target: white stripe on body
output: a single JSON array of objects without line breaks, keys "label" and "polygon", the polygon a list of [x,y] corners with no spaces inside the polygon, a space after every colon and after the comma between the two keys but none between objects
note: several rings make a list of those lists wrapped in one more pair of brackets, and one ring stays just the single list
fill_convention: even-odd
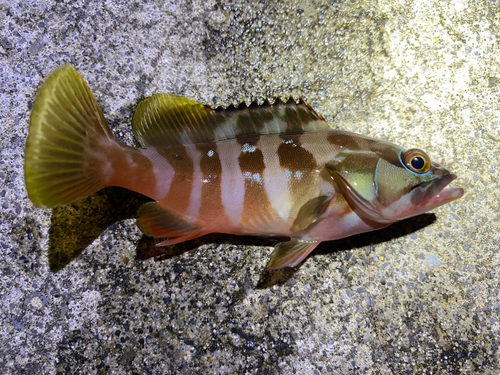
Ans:
[{"label": "white stripe on body", "polygon": [[[117,149],[121,149],[117,143],[109,140],[108,138],[102,137],[98,138],[100,149],[95,150],[91,150],[89,146],[85,146],[85,152],[92,155],[95,158],[99,160],[101,169],[101,175],[105,184],[109,183],[114,177],[116,172],[113,167],[110,159],[108,155],[109,150]],[[132,164],[129,160],[129,154],[125,152],[127,162],[131,165]],[[86,168],[89,165],[85,165]]]},{"label": "white stripe on body", "polygon": [[242,174],[238,162],[238,157],[240,154],[242,147],[236,139],[232,139],[218,143],[218,149],[222,171],[221,172],[221,197],[225,212],[235,226],[239,223],[244,208],[245,188],[245,178]]},{"label": "white stripe on body", "polygon": [[186,215],[194,220],[198,219],[201,206],[202,202],[202,187],[204,183],[203,179],[203,175],[200,167],[201,153],[196,149],[195,145],[186,145],[185,147],[188,157],[192,160],[193,166],[193,171],[192,190],[190,196],[189,204],[186,211]]},{"label": "white stripe on body", "polygon": [[166,158],[159,154],[157,150],[153,147],[144,150],[143,155],[145,155],[151,163],[153,168],[152,172],[155,179],[155,199],[160,200],[164,198],[168,195],[175,172],[173,168]]},{"label": "white stripe on body", "polygon": [[288,222],[290,218],[290,213],[291,209],[290,205],[289,178],[291,173],[280,166],[277,150],[282,141],[277,134],[274,136],[261,136],[256,146],[258,148],[262,151],[266,168],[265,169],[263,175],[264,184],[268,198],[275,212],[283,221]]}]

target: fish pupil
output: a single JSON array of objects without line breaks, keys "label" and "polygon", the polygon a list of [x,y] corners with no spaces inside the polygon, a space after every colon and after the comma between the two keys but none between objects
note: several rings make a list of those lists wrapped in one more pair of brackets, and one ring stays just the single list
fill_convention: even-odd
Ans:
[{"label": "fish pupil", "polygon": [[425,163],[422,157],[416,156],[418,157],[414,157],[411,162],[411,165],[414,169],[419,170],[423,168],[425,164]]}]

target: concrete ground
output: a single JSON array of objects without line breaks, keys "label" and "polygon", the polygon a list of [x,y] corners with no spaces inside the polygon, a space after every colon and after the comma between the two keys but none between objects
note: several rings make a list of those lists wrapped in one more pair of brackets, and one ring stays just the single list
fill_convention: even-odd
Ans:
[{"label": "concrete ground", "polygon": [[[357,374],[499,374],[500,302],[499,292],[500,260],[500,44],[499,1],[390,0],[368,1],[310,0],[230,2],[196,0],[144,1],[106,1],[0,0],[0,299],[0,373],[5,374],[124,374]],[[23,176],[23,157],[30,111],[35,93],[50,72],[64,63],[71,63],[85,76],[117,137],[134,146],[130,120],[138,101],[156,92],[178,93],[209,104],[225,105],[267,97],[303,96],[334,127],[389,140],[406,147],[420,147],[459,176],[453,185],[465,187],[465,197],[430,214],[392,227],[385,231],[322,245],[296,270],[271,273],[263,270],[272,249],[265,241],[216,235],[161,257],[151,257],[152,242],[142,238],[132,219],[143,198],[118,189],[109,189],[86,200],[51,211],[35,208],[27,197]]]}]

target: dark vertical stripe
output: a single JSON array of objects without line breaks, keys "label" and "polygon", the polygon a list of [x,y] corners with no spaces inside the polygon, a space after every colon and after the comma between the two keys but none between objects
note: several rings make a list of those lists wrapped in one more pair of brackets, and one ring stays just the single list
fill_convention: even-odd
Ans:
[{"label": "dark vertical stripe", "polygon": [[236,125],[239,131],[238,133],[243,134],[250,135],[248,136],[258,135],[258,127],[254,126],[259,124],[255,124],[251,115],[251,111],[247,108],[245,108],[234,113],[237,117]]},{"label": "dark vertical stripe", "polygon": [[206,178],[214,179],[219,177],[222,171],[222,169],[219,154],[217,150],[217,146],[215,142],[211,142],[213,143],[201,144],[196,145],[196,150],[201,153],[200,162],[200,167],[202,174],[203,178],[208,179]]},{"label": "dark vertical stripe", "polygon": [[363,145],[359,144],[362,143],[357,138],[354,132],[352,135],[333,131],[328,133],[327,139],[330,144],[337,146],[341,146],[351,151],[355,151],[364,149]]},{"label": "dark vertical stripe", "polygon": [[184,214],[189,204],[193,187],[194,167],[193,162],[187,153],[185,146],[175,146],[167,149],[158,149],[159,153],[167,160],[174,169],[175,173],[170,189],[166,198],[165,199],[171,207],[173,207],[175,211],[181,214]]},{"label": "dark vertical stripe", "polygon": [[279,146],[277,151],[280,167],[290,173],[288,184],[289,198],[292,203],[291,210],[292,219],[295,220],[301,206],[310,199],[314,198],[313,194],[318,194],[316,182],[317,176],[316,170],[318,167],[317,162],[313,154],[301,146],[300,139],[301,135],[280,135],[282,142]]},{"label": "dark vertical stripe", "polygon": [[249,108],[251,115],[253,121],[260,132],[265,127],[266,123],[272,121],[274,117],[274,113],[275,113],[269,103],[266,101],[261,106],[255,105],[251,105]]},{"label": "dark vertical stripe", "polygon": [[[201,193],[201,205],[199,213],[199,218],[206,221],[212,219],[214,214],[219,215],[216,220],[220,222],[222,220],[221,215],[226,216],[223,208],[221,187],[222,177],[222,168],[220,160],[220,156],[217,150],[217,146],[215,142],[196,145],[196,150],[201,153],[200,166],[203,182]],[[230,221],[227,217],[225,221]]]},{"label": "dark vertical stripe", "polygon": [[302,147],[301,147],[299,135],[282,135],[283,142],[279,146],[277,152],[279,158],[280,166],[292,172],[301,171],[311,171],[317,167],[316,161],[313,155],[309,151]]},{"label": "dark vertical stripe", "polygon": [[308,107],[304,104],[305,105],[299,105],[295,107],[299,118],[302,125],[303,126],[307,124],[312,121],[316,121],[321,118],[310,108]]},{"label": "dark vertical stripe", "polygon": [[296,105],[288,104],[287,104],[285,108],[285,118],[283,119],[287,124],[287,131],[290,132],[301,132],[304,124],[301,120],[298,114],[298,109]]},{"label": "dark vertical stripe", "polygon": [[241,152],[238,158],[240,169],[242,173],[248,172],[253,174],[258,173],[262,174],[264,172],[265,166],[263,154],[260,149],[256,149],[252,152]]},{"label": "dark vertical stripe", "polygon": [[[238,158],[239,165],[241,173],[246,176],[245,181],[245,194],[243,210],[240,221],[240,225],[244,228],[248,230],[272,231],[273,225],[280,221],[273,209],[265,188],[263,180],[266,166],[265,167],[263,152],[257,148],[253,151],[242,152]],[[260,177],[260,181],[257,181],[252,178],[257,175]]]}]

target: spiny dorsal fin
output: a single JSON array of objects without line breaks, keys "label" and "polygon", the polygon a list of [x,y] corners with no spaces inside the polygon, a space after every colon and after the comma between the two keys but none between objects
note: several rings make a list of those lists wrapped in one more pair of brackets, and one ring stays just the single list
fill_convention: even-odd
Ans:
[{"label": "spiny dorsal fin", "polygon": [[268,134],[312,132],[329,129],[327,122],[300,98],[298,105],[293,98],[285,102],[279,97],[273,105],[267,99],[261,106],[254,102],[248,106],[243,103],[236,106],[232,104],[227,108],[212,108],[185,97],[167,94],[157,94],[142,101],[138,106],[132,121],[133,131],[140,144],[145,148],[149,145],[157,147],[165,147],[183,144],[212,142],[227,139],[252,137]]}]

